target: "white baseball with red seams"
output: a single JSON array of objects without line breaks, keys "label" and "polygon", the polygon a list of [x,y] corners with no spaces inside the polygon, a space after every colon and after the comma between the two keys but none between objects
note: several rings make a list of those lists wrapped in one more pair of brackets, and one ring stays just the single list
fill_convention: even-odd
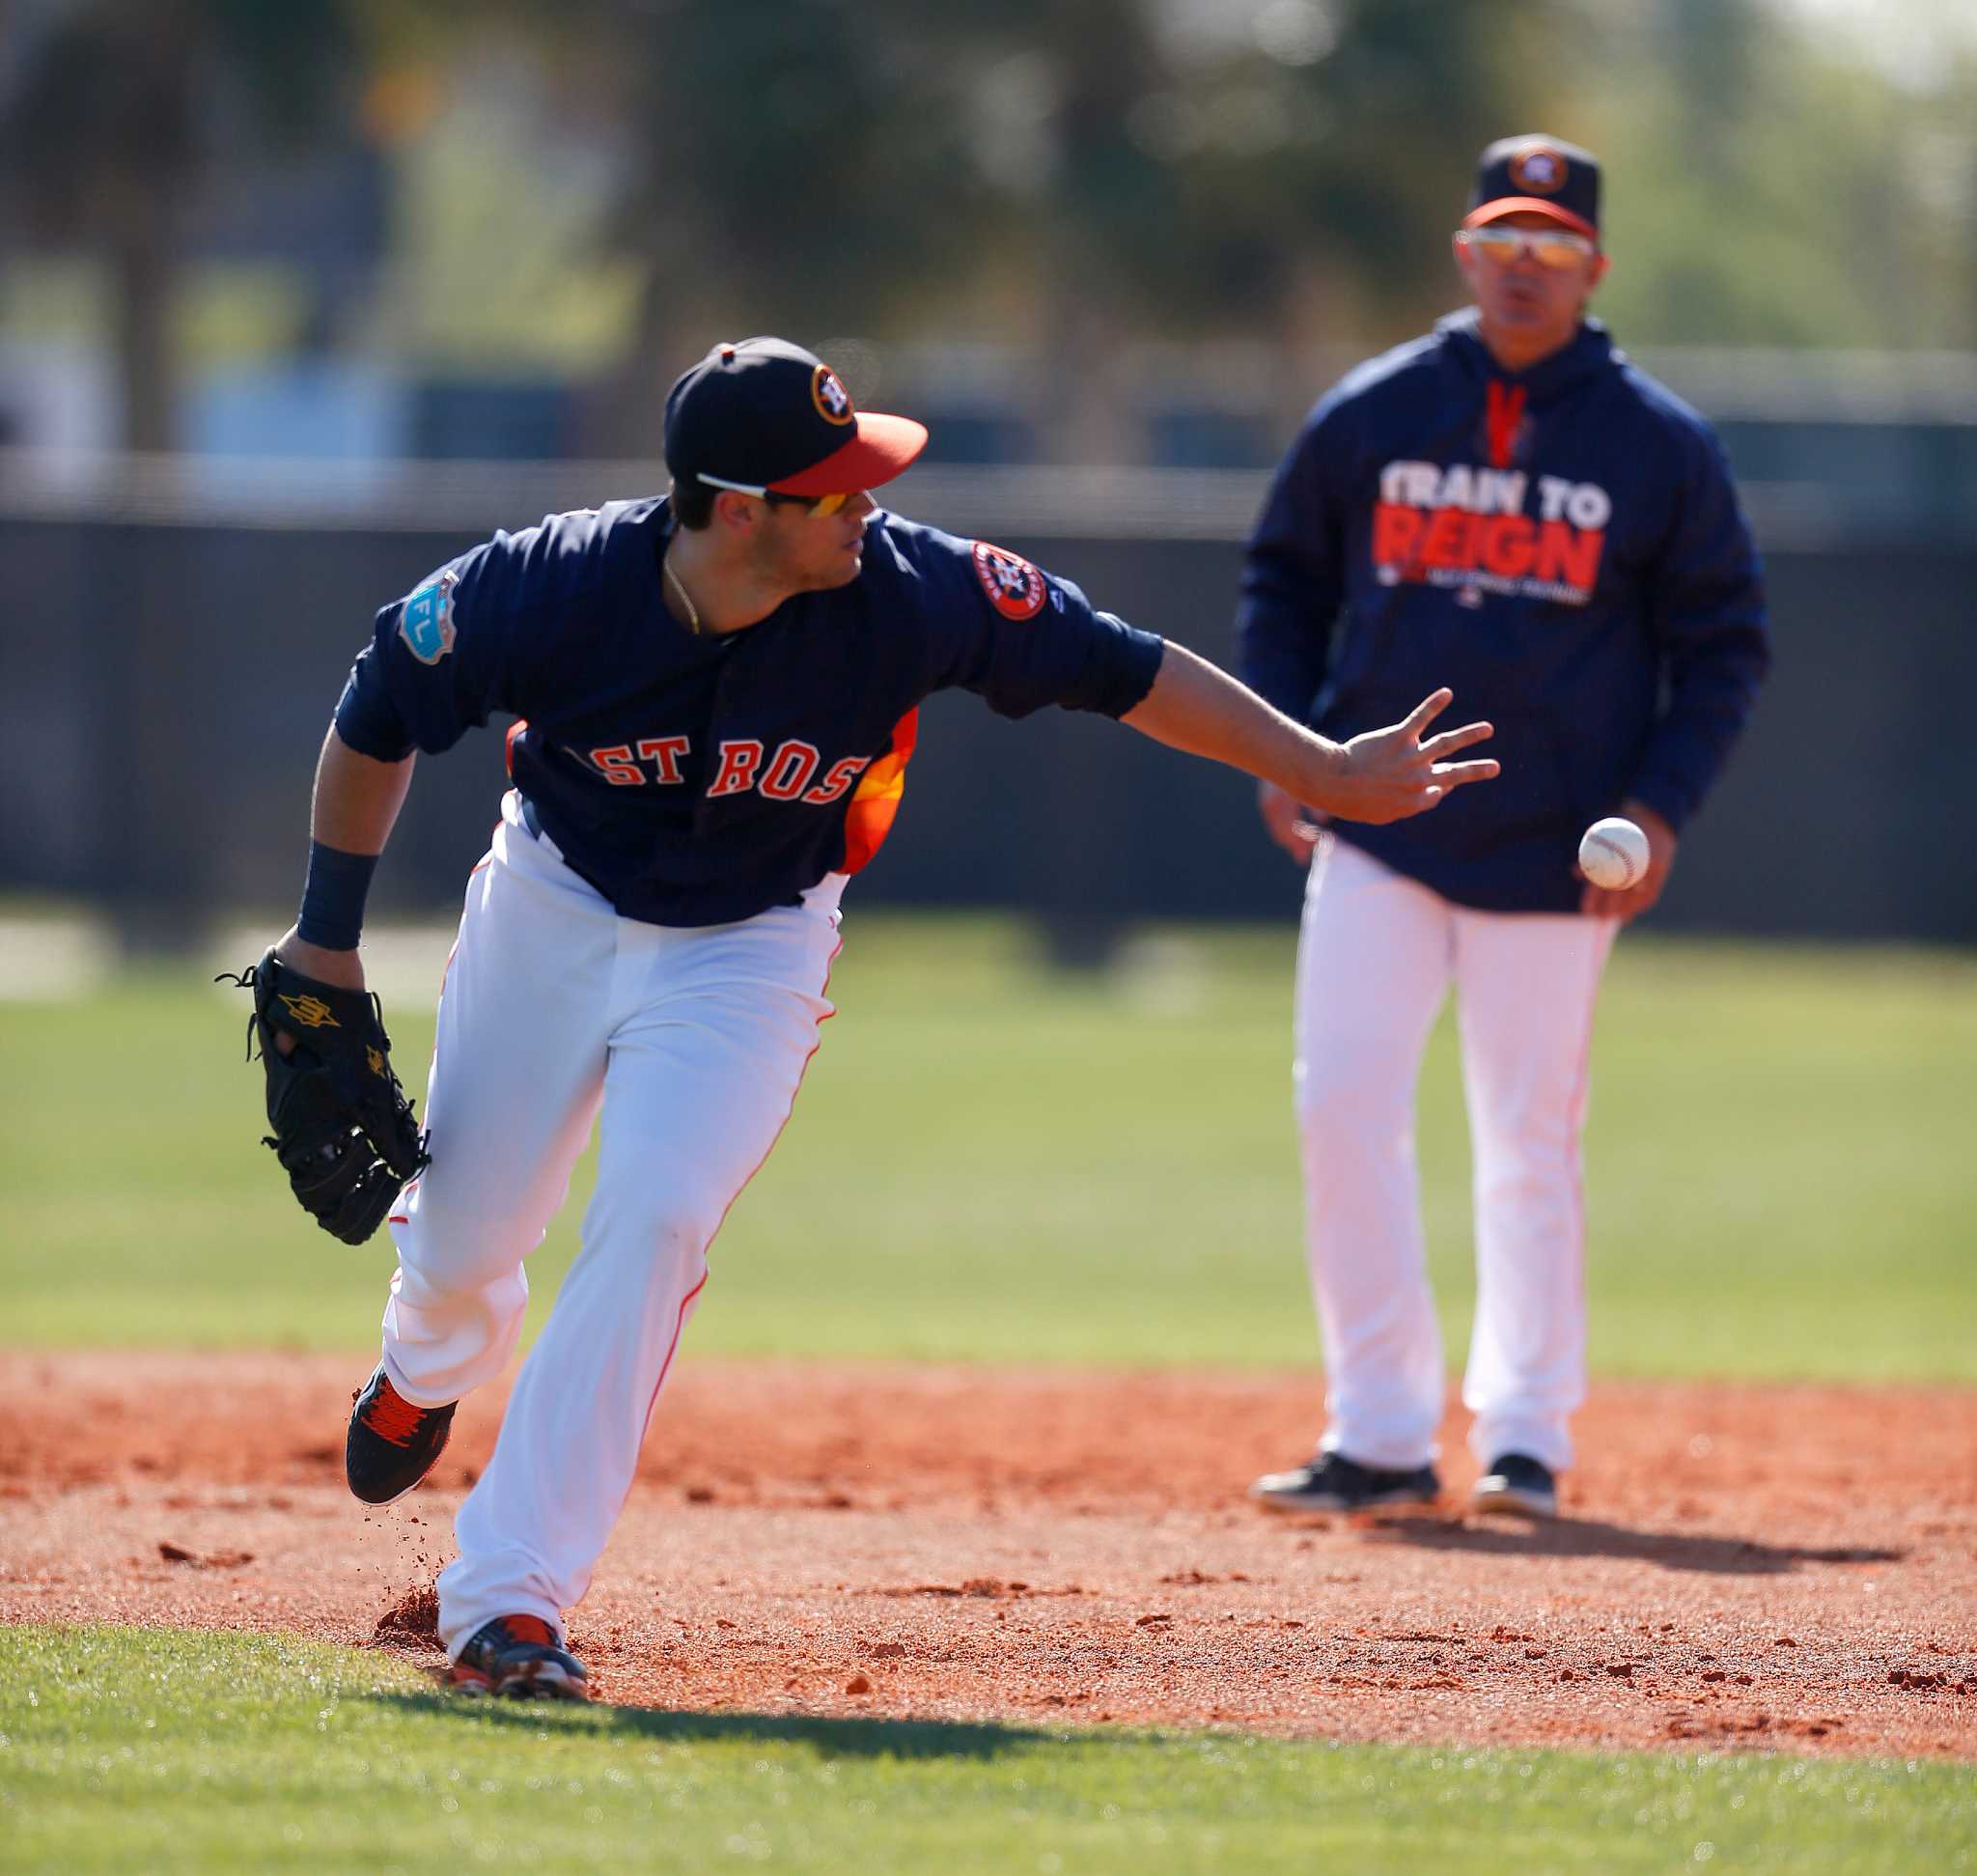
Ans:
[{"label": "white baseball with red seams", "polygon": [[1635,822],[1620,817],[1607,817],[1593,824],[1582,836],[1577,854],[1581,870],[1592,884],[1604,890],[1625,890],[1638,883],[1646,875],[1650,860],[1650,845],[1645,832]]}]

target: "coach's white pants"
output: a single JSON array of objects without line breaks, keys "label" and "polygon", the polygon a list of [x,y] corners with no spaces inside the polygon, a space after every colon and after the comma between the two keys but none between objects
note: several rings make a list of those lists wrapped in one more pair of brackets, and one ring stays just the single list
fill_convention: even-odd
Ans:
[{"label": "coach's white pants", "polygon": [[1432,1459],[1443,1397],[1442,1346],[1426,1271],[1415,1156],[1414,1099],[1422,1052],[1451,982],[1455,987],[1473,1162],[1478,1302],[1462,1398],[1474,1416],[1469,1443],[1481,1463],[1517,1450],[1562,1470],[1573,1460],[1568,1421],[1585,1393],[1584,1235],[1580,1149],[1595,996],[1617,922],[1573,915],[1487,913],[1462,909],[1328,834],[1313,855],[1301,928],[1296,988],[1295,1086],[1305,1175],[1307,1253],[1328,1382],[1323,1447],[1371,1466],[1410,1470]]},{"label": "coach's white pants", "polygon": [[578,1255],[520,1372],[489,1465],[461,1506],[456,1526],[459,1558],[439,1576],[439,1632],[450,1655],[495,1615],[536,1614],[563,1635],[563,1610],[579,1601],[625,1500],[656,1397],[707,1274],[706,1251],[732,1202],[773,1146],[830,1006],[822,994],[837,942],[839,875],[792,907],[711,929],[663,928],[625,918],[520,825],[511,794],[489,854],[471,876],[459,939],[444,981],[427,1106],[432,1162],[392,1219],[400,1260],[383,1321],[383,1363],[394,1386],[414,1405],[441,1406],[495,1378],[514,1350],[529,1291],[523,1266],[567,1194],[570,1175],[602,1106],[598,1179]]}]

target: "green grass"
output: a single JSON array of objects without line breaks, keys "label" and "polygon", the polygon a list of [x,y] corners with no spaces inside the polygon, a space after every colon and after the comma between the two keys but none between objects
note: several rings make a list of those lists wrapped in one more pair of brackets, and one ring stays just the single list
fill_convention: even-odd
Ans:
[{"label": "green grass", "polygon": [[[832,991],[839,1007],[778,1151],[731,1214],[691,1339],[694,1350],[1127,1363],[1301,1364],[1315,1360],[1288,1092],[1290,930],[1169,934],[1100,976],[1049,972],[1018,923],[860,913],[853,909]],[[1588,1143],[1594,1366],[1604,1374],[1977,1380],[1968,1222],[1977,1193],[1964,1118],[1977,1042],[1977,959],[1954,954],[1768,948],[1629,938],[1615,957],[1601,1007]],[[187,967],[139,970],[89,1002],[0,1005],[0,1180],[10,1343],[371,1346],[392,1260],[387,1237],[351,1251],[305,1223],[261,1146],[260,1076],[238,1056],[245,1002]],[[1450,1023],[1430,1048],[1420,1129],[1431,1257],[1455,1361],[1472,1297],[1465,1140]],[[532,1272],[539,1316],[569,1259],[589,1182],[588,1163]],[[417,1084],[431,1046],[429,1012],[402,995],[389,1008],[399,1061]]]},{"label": "green grass", "polygon": [[389,1659],[277,1638],[34,1627],[0,1631],[0,1828],[8,1868],[197,1870],[522,1866],[961,1871],[1432,1869],[1642,1871],[1722,1867],[1859,1872],[1968,1869],[1977,1840],[1977,1779],[1968,1768],[1936,1764],[1382,1749],[1272,1741],[1220,1734],[1107,1734],[992,1725],[471,1704],[438,1695],[421,1676]]}]

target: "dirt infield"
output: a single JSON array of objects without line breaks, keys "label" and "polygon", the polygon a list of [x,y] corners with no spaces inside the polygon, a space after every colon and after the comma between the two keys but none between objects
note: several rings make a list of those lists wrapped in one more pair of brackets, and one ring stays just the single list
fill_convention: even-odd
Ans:
[{"label": "dirt infield", "polygon": [[[1448,1498],[1439,1510],[1373,1520],[1276,1520],[1243,1502],[1248,1478],[1301,1454],[1315,1420],[1306,1377],[1013,1371],[689,1360],[667,1390],[629,1506],[571,1633],[605,1699],[665,1708],[1065,1723],[1219,1723],[1285,1734],[1392,1741],[1715,1749],[1977,1758],[1977,1391],[1604,1386],[1578,1422],[1583,1458],[1558,1523],[1474,1519],[1460,1508],[1472,1473],[1455,1419],[1443,1431]],[[436,1667],[430,1583],[451,1552],[450,1512],[491,1446],[499,1401],[469,1401],[433,1482],[395,1508],[366,1513],[340,1484],[352,1364],[311,1356],[0,1355],[0,1621],[109,1621],[299,1632],[336,1642],[381,1645]]]}]

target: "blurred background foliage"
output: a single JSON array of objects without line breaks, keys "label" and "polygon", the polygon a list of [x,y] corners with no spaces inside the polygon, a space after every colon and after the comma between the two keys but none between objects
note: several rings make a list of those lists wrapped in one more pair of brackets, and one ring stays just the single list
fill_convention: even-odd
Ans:
[{"label": "blurred background foliage", "polygon": [[1628,344],[1947,350],[1977,348],[1977,34],[1952,0],[11,0],[0,22],[0,346],[76,348],[112,359],[106,440],[157,449],[182,441],[185,387],[221,362],[364,358],[403,370],[545,377],[581,389],[559,448],[605,456],[649,448],[664,381],[715,335],[760,330],[1012,350],[1031,360],[1064,424],[1052,449],[1075,461],[1108,457],[1111,363],[1126,342],[1247,346],[1267,358],[1392,343],[1457,301],[1446,251],[1477,149],[1498,133],[1545,127],[1604,157],[1613,273],[1601,308]]}]

